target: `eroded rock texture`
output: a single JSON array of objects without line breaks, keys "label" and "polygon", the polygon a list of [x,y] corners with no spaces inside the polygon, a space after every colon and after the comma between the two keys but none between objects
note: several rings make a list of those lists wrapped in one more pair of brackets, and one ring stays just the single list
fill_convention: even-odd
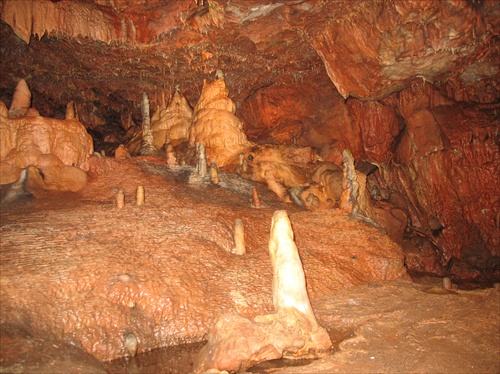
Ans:
[{"label": "eroded rock texture", "polygon": [[194,110],[194,116],[189,135],[189,144],[192,148],[197,142],[201,143],[205,146],[207,159],[211,162],[215,162],[219,167],[230,166],[234,166],[238,159],[239,154],[249,148],[252,144],[248,140],[243,128],[243,124],[235,114],[236,108],[234,102],[228,97],[229,91],[223,78],[222,77],[209,81],[204,81],[203,88],[200,98]]}]

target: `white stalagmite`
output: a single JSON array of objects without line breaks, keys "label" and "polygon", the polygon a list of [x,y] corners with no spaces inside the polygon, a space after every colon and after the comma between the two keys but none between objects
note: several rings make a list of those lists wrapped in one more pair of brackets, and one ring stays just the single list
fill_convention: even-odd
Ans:
[{"label": "white stalagmite", "polygon": [[208,172],[207,167],[207,163],[205,146],[201,143],[197,142],[196,145],[198,161],[197,170],[198,174],[201,178],[205,178],[206,177]]},{"label": "white stalagmite", "polygon": [[157,156],[158,152],[154,144],[154,140],[153,133],[151,129],[149,100],[148,96],[144,91],[141,102],[142,124],[142,141],[141,146],[140,155],[153,156]]},{"label": "white stalagmite", "polygon": [[144,187],[142,186],[138,186],[136,192],[136,205],[139,206],[144,204],[145,200],[145,194]]},{"label": "white stalagmite", "polygon": [[116,197],[116,206],[118,209],[122,209],[124,207],[125,203],[125,198],[123,190],[120,189],[116,194],[115,199]]},{"label": "white stalagmite", "polygon": [[312,331],[317,329],[318,325],[311,306],[307,293],[305,277],[301,261],[294,240],[294,236],[290,221],[286,211],[276,211],[273,215],[272,220],[269,246],[269,250],[273,271],[273,301],[276,314],[288,317],[293,316],[308,331]]},{"label": "white stalagmite", "polygon": [[245,244],[244,231],[244,225],[242,220],[241,219],[237,219],[235,220],[234,229],[234,234],[235,248],[233,249],[233,253],[237,255],[244,255],[246,252]]}]

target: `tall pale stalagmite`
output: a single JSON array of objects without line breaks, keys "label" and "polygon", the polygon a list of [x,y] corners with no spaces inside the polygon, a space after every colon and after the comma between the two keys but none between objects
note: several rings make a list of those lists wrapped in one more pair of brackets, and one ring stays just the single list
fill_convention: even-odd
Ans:
[{"label": "tall pale stalagmite", "polygon": [[285,211],[278,211],[273,214],[269,247],[273,270],[273,297],[275,312],[271,314],[258,316],[253,320],[249,320],[236,313],[228,313],[220,316],[207,335],[208,342],[195,358],[195,372],[205,372],[212,369],[242,372],[257,363],[284,357],[293,359],[304,358],[318,358],[329,354],[332,344],[329,336],[325,329],[318,325],[307,294],[305,276],[295,243],[290,221]]},{"label": "tall pale stalagmite", "polygon": [[272,219],[269,249],[273,270],[273,301],[276,314],[284,316],[286,318],[293,316],[308,332],[317,329],[318,325],[311,306],[307,293],[305,277],[298,251],[294,241],[294,236],[290,221],[286,211],[276,211]]},{"label": "tall pale stalagmite", "polygon": [[142,124],[142,141],[141,146],[140,155],[157,156],[158,152],[154,144],[154,139],[153,134],[151,128],[149,99],[146,93],[144,91],[141,102]]},{"label": "tall pale stalagmite", "polygon": [[21,79],[16,86],[12,101],[11,106],[9,110],[9,118],[19,118],[25,116],[27,112],[31,105],[31,93],[29,88],[25,80]]}]

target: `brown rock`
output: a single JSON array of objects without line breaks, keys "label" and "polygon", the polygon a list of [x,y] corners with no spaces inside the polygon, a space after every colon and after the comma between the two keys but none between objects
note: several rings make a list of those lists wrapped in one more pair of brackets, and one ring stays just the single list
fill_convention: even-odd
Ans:
[{"label": "brown rock", "polygon": [[236,171],[238,173],[245,178],[260,182],[266,183],[269,189],[275,193],[282,201],[290,201],[288,196],[287,189],[292,187],[301,186],[305,186],[308,184],[307,173],[308,166],[315,160],[315,154],[310,147],[288,146],[268,146],[255,147],[249,152],[243,153]]},{"label": "brown rock", "polygon": [[122,144],[120,144],[115,150],[115,151],[114,155],[116,159],[127,159],[131,157],[130,153],[126,147]]}]

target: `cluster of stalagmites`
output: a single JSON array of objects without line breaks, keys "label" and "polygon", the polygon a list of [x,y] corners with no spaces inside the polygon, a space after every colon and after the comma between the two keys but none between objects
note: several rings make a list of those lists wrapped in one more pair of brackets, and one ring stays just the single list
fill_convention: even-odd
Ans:
[{"label": "cluster of stalagmites", "polygon": [[36,191],[50,190],[69,191],[77,191],[85,186],[87,179],[87,172],[89,165],[89,157],[93,152],[93,142],[85,127],[76,118],[73,102],[68,104],[65,120],[42,117],[37,110],[31,107],[31,93],[25,80],[20,80],[17,86],[9,109],[0,100],[0,166],[1,170],[0,179],[0,184],[14,184],[8,199],[3,198],[2,202],[16,197],[16,193],[25,193],[27,188]]},{"label": "cluster of stalagmites", "polygon": [[[142,130],[136,133],[126,147],[120,146],[115,151],[116,158],[127,158],[131,155],[158,156],[165,158],[167,165],[192,164],[195,168],[189,179],[190,183],[207,183],[220,184],[219,170],[236,173],[245,178],[265,184],[282,202],[292,202],[309,210],[341,208],[355,216],[383,229],[396,242],[401,243],[404,229],[407,223],[407,214],[404,210],[371,198],[373,192],[366,189],[366,177],[373,169],[356,167],[350,151],[344,151],[342,165],[322,161],[313,148],[294,145],[256,145],[248,140],[243,129],[243,123],[235,116],[235,103],[231,100],[222,72],[218,71],[216,79],[204,82],[200,97],[193,111],[178,87],[167,107],[164,98],[150,119],[149,112],[149,100],[144,93],[141,105],[143,116]],[[260,207],[262,203],[255,190],[252,199],[254,207]]]}]

